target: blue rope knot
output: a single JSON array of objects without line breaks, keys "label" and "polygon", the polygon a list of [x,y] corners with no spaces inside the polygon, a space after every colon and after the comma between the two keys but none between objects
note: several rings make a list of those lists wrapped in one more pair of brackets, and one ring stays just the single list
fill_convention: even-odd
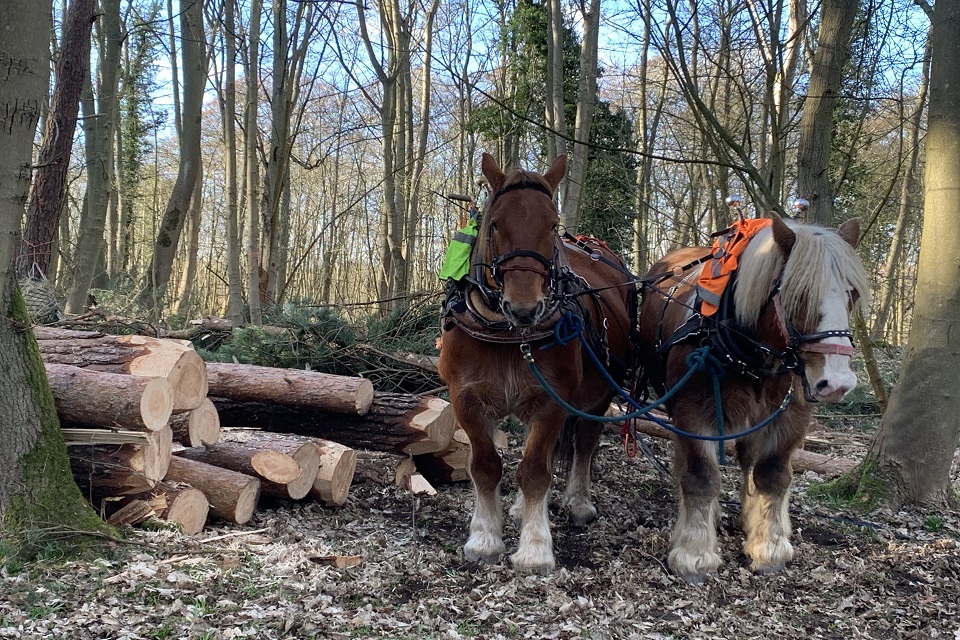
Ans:
[{"label": "blue rope knot", "polygon": [[549,348],[557,345],[564,346],[580,336],[584,327],[584,320],[580,315],[568,311],[562,315],[554,327],[554,341],[542,346],[541,350]]},{"label": "blue rope knot", "polygon": [[722,362],[710,353],[710,347],[705,345],[700,347],[689,354],[685,360],[688,370],[701,372],[715,378],[721,377],[726,373]]}]

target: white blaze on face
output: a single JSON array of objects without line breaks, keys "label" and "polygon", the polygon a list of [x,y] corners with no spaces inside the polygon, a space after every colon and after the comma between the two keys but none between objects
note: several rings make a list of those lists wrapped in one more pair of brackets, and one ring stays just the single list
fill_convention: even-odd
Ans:
[{"label": "white blaze on face", "polygon": [[[808,382],[814,394],[820,402],[838,402],[857,385],[857,377],[851,366],[851,356],[836,354],[824,354],[824,365],[820,376],[808,376]],[[825,297],[820,307],[821,321],[816,331],[845,330],[849,327],[848,297],[846,291],[835,283],[831,288],[829,295]],[[852,347],[851,341],[845,337],[829,337],[818,341],[824,344],[831,344]]]}]

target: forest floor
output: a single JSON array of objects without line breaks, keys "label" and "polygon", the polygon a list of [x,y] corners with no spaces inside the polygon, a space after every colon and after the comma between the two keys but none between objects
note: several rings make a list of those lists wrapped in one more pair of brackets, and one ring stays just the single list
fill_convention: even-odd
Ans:
[{"label": "forest floor", "polygon": [[[551,509],[558,569],[546,576],[516,574],[506,561],[492,566],[465,561],[461,552],[473,499],[469,484],[444,486],[436,496],[414,498],[404,490],[367,483],[355,484],[347,504],[334,510],[311,504],[280,503],[261,509],[247,525],[207,529],[193,539],[168,530],[128,532],[125,543],[113,543],[100,558],[84,561],[59,559],[55,545],[30,564],[7,563],[0,571],[0,638],[366,638],[738,638],[873,639],[934,638],[960,640],[960,512],[848,512],[841,503],[825,503],[812,497],[820,478],[810,472],[796,476],[791,504],[796,558],[777,575],[757,576],[747,570],[737,523],[739,472],[727,466],[719,537],[724,564],[717,575],[693,587],[670,574],[664,564],[677,505],[675,490],[659,466],[669,466],[669,443],[650,441],[655,457],[626,458],[615,432],[608,432],[597,455],[601,471],[593,489],[600,518],[584,529],[572,528],[557,509],[556,487]],[[810,438],[819,451],[859,459],[869,439],[855,417],[839,420]],[[312,556],[359,554],[360,565],[342,570],[313,562]],[[504,490],[509,501],[515,491],[512,475],[520,445],[512,435]],[[508,523],[504,540],[515,548],[518,530]],[[953,480],[960,483],[960,460],[956,461]]]}]

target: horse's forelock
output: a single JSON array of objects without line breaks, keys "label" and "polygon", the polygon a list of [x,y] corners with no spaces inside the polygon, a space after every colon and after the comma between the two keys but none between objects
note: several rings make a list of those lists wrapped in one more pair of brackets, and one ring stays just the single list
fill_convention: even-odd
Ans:
[{"label": "horse's forelock", "polygon": [[769,229],[762,230],[748,246],[741,258],[735,296],[738,320],[746,326],[754,327],[770,295],[774,277],[782,271],[781,300],[785,316],[807,326],[816,326],[819,313],[819,304],[828,294],[834,284],[856,293],[856,305],[867,305],[869,298],[868,278],[861,262],[854,249],[834,230],[811,225],[790,224],[797,237],[785,268],[782,254],[775,244]]}]

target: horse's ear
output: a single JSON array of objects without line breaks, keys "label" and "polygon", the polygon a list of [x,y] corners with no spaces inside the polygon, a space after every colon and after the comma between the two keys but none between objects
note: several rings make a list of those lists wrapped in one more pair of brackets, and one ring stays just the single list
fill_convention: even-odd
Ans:
[{"label": "horse's ear", "polygon": [[776,212],[771,211],[769,215],[772,220],[772,228],[773,238],[775,242],[780,248],[784,256],[789,256],[796,241],[796,235]]},{"label": "horse's ear", "polygon": [[543,176],[546,181],[550,185],[551,189],[555,191],[560,183],[565,178],[567,167],[567,154],[562,154],[555,159],[551,166]]},{"label": "horse's ear", "polygon": [[481,162],[481,169],[484,176],[487,180],[490,186],[491,193],[496,193],[502,188],[505,177],[504,173],[500,169],[492,155],[483,152]]},{"label": "horse's ear", "polygon": [[838,234],[849,244],[854,248],[859,240],[860,233],[861,218],[859,217],[854,217],[844,222],[837,230]]}]

